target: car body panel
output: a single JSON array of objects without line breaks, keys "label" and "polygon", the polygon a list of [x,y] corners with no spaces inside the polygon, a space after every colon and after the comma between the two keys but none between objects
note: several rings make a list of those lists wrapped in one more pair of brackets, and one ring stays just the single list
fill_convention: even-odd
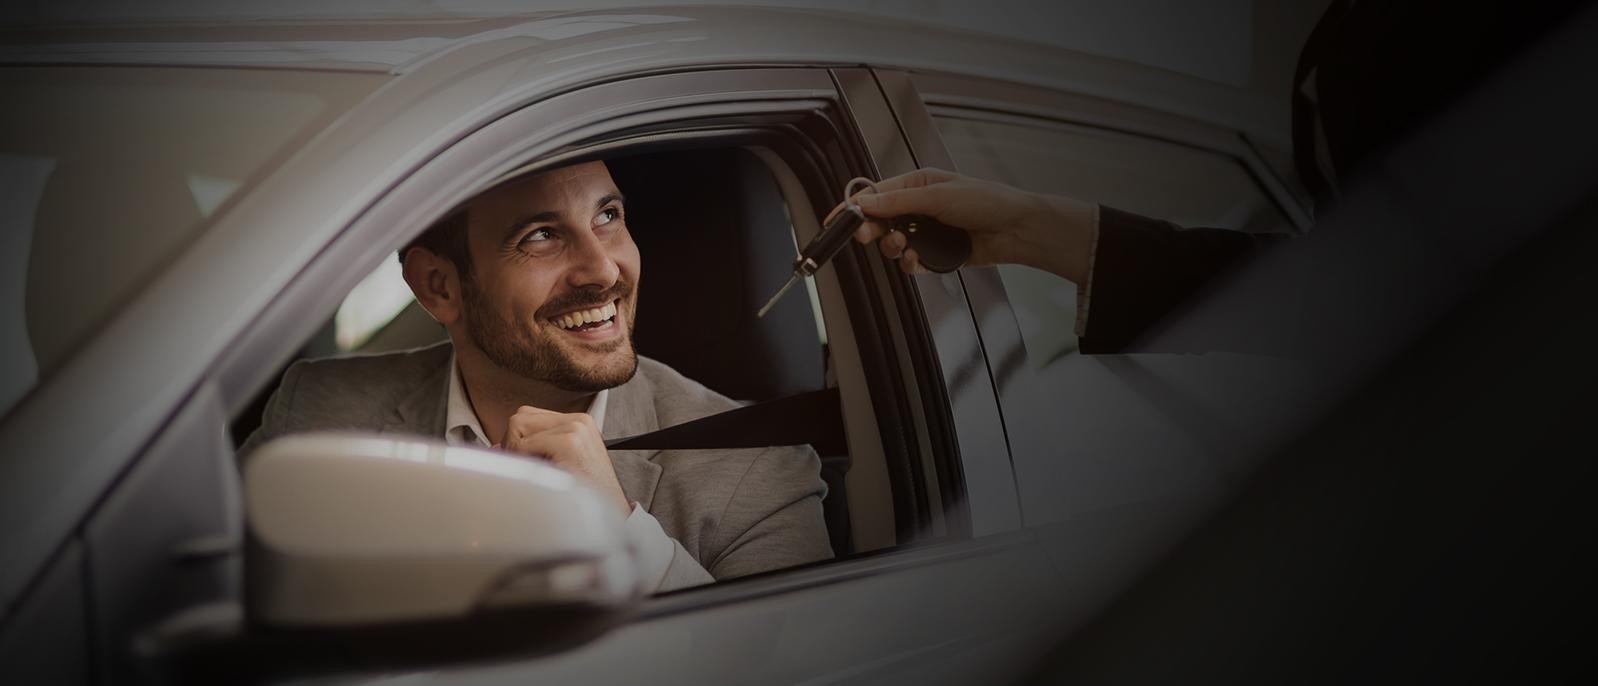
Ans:
[{"label": "car body panel", "polygon": [[[1004,680],[993,665],[1017,665],[1041,648],[1040,636],[1068,615],[1051,590],[1061,584],[1056,570],[1024,532],[961,543],[890,551],[851,563],[850,571],[837,564],[725,583],[711,589],[666,595],[649,601],[638,620],[582,647],[533,661],[434,672],[414,677],[429,684],[574,683],[656,684],[725,683],[969,683],[982,677]],[[352,676],[348,683],[369,683],[365,677]]]}]

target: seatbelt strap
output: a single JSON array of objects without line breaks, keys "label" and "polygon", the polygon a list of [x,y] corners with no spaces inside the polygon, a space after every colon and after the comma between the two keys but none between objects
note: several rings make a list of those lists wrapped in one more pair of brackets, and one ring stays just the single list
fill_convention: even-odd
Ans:
[{"label": "seatbelt strap", "polygon": [[606,441],[606,448],[618,450],[644,450],[731,449],[810,444],[820,455],[847,455],[847,445],[841,415],[841,399],[836,388],[826,388],[741,407],[644,434]]}]

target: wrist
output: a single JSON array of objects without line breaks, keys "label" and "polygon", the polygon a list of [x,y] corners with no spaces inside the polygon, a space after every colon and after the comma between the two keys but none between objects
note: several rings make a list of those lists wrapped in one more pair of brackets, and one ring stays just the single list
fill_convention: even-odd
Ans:
[{"label": "wrist", "polygon": [[1033,213],[1027,233],[1032,239],[1024,252],[1022,263],[1051,272],[1081,286],[1085,285],[1091,263],[1091,254],[1097,227],[1097,205],[1064,196],[1034,194],[1040,209]]}]

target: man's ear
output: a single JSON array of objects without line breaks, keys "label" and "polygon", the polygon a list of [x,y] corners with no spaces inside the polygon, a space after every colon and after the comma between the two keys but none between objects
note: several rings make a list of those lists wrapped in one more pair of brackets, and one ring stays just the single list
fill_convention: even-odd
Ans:
[{"label": "man's ear", "polygon": [[449,260],[423,247],[413,246],[405,252],[402,270],[403,276],[421,306],[437,321],[447,327],[459,319],[463,309],[460,276],[454,264]]}]

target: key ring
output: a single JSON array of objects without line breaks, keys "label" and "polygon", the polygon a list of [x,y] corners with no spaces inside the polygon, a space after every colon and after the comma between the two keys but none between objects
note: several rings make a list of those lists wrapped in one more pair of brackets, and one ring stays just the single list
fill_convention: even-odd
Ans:
[{"label": "key ring", "polygon": [[871,181],[863,177],[855,177],[846,182],[845,193],[845,198],[848,199],[853,197],[857,193],[856,186],[860,185],[871,190],[876,193],[876,185]]},{"label": "key ring", "polygon": [[876,192],[875,184],[871,181],[863,177],[855,177],[846,182],[844,202],[835,207],[823,220],[823,225],[829,223],[838,212],[849,205],[853,204],[850,200],[857,193],[856,186],[859,185]]},{"label": "key ring", "polygon": [[[936,273],[949,273],[963,266],[970,257],[972,246],[970,236],[963,230],[945,225],[925,215],[905,214],[886,220],[879,220],[889,233],[900,233],[906,237],[906,249],[916,249],[921,267]],[[845,187],[845,202],[837,207],[858,206],[850,200],[861,190],[868,189],[875,193],[881,192],[875,183],[865,177],[856,177],[849,180]],[[828,215],[829,222],[837,212]]]}]

